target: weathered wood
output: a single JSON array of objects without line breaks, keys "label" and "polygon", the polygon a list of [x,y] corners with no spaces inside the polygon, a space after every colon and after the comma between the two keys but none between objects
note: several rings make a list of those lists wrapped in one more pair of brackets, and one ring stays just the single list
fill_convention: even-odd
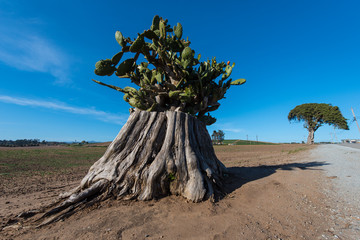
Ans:
[{"label": "weathered wood", "polygon": [[171,111],[161,112],[150,112],[134,110],[128,120],[114,140],[109,146],[105,153],[91,168],[78,187],[69,192],[62,195],[64,199],[59,205],[45,213],[41,219],[47,218],[52,215],[57,214],[50,221],[45,219],[45,223],[61,219],[62,210],[65,216],[69,215],[69,208],[73,211],[79,207],[78,203],[99,201],[112,196],[122,199],[129,199],[148,200],[172,194],[182,196],[189,200],[196,202],[211,198],[212,199],[217,195],[221,194],[221,183],[223,174],[226,168],[216,157],[210,137],[203,123],[190,115],[182,112]]}]

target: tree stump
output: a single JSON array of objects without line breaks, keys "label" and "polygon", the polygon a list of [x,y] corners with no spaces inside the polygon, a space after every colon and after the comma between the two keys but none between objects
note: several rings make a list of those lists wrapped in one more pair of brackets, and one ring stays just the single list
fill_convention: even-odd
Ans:
[{"label": "tree stump", "polygon": [[194,202],[198,202],[207,199],[212,199],[222,193],[222,177],[226,168],[216,157],[209,134],[204,123],[186,113],[174,111],[156,112],[151,112],[135,110],[131,114],[129,118],[105,153],[91,168],[78,187],[69,192],[62,195],[62,199],[58,205],[43,215],[40,219],[47,218],[41,225],[56,221],[69,215],[76,210],[113,196],[119,199],[128,199],[149,200],[158,198],[172,194],[182,196]]}]

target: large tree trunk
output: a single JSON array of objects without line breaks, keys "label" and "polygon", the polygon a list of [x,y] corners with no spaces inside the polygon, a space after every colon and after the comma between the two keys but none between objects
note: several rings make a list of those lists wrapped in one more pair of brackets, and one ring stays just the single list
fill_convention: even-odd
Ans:
[{"label": "large tree trunk", "polygon": [[46,224],[53,221],[57,221],[75,210],[112,196],[122,199],[129,199],[148,200],[172,194],[182,196],[189,200],[196,202],[216,196],[221,193],[221,184],[223,173],[227,168],[216,158],[211,139],[204,124],[200,121],[185,113],[172,111],[162,112],[156,112],[134,111],[115,139],[110,145],[105,153],[90,169],[77,188],[68,193],[62,195],[63,200],[55,207],[46,213],[41,219],[47,219],[41,224]]},{"label": "large tree trunk", "polygon": [[309,129],[309,132],[307,140],[307,144],[314,144],[314,134],[315,130],[313,129]]}]

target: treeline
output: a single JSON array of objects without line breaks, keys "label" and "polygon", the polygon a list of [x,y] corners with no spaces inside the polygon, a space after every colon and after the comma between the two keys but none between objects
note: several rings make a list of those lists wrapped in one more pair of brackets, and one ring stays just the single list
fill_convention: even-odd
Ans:
[{"label": "treeline", "polygon": [[40,144],[40,140],[38,139],[20,139],[18,140],[14,140],[16,141],[10,140],[0,140],[0,146],[7,147],[16,147],[33,146],[39,146]]},{"label": "treeline", "polygon": [[0,140],[0,147],[20,147],[37,146],[44,145],[49,146],[54,145],[58,145],[67,144],[64,142],[49,142],[44,140],[40,142],[40,140],[38,139],[21,139],[17,140]]}]

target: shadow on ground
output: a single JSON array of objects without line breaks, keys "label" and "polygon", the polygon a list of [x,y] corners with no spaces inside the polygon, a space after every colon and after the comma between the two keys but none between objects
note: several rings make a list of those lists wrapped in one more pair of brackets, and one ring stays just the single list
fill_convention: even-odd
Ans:
[{"label": "shadow on ground", "polygon": [[296,169],[307,170],[323,170],[318,168],[325,165],[329,165],[329,163],[323,162],[308,162],[306,163],[296,163],[276,165],[264,165],[253,167],[233,167],[227,168],[228,172],[225,181],[225,189],[226,195],[234,191],[239,188],[246,183],[267,177],[273,174],[278,170],[284,170],[291,171]]}]

